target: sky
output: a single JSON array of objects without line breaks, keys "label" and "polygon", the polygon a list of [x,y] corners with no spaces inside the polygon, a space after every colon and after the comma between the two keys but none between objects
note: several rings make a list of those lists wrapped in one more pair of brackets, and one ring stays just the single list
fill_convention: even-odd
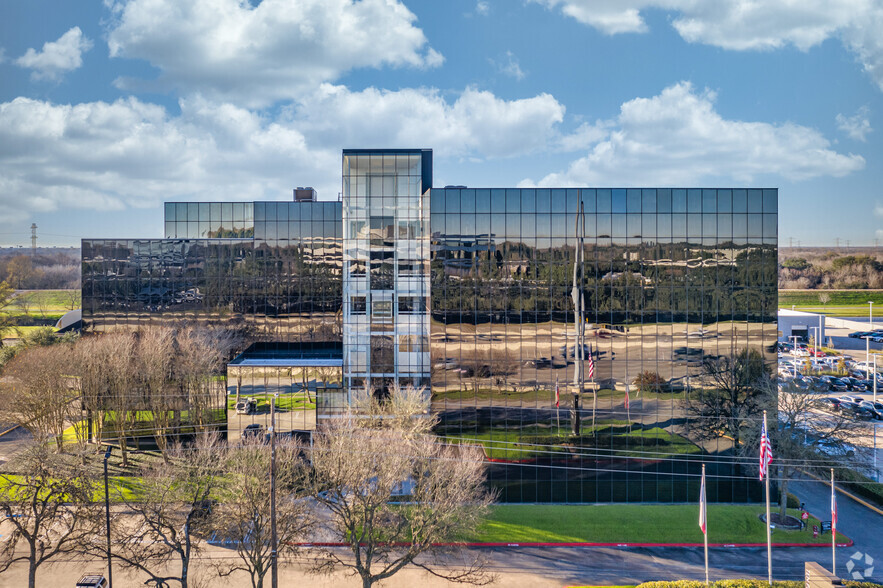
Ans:
[{"label": "sky", "polygon": [[30,245],[30,223],[37,223],[38,245],[79,245],[79,238],[162,237],[162,202],[289,200],[295,186],[315,186],[322,201],[338,199],[343,148],[433,148],[435,185],[594,187],[779,187],[779,245],[875,245],[883,234],[883,0],[391,0],[6,0],[0,4],[0,246]]}]

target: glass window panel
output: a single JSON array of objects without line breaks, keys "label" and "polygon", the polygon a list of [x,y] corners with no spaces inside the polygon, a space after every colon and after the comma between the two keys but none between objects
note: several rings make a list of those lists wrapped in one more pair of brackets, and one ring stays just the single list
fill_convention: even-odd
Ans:
[{"label": "glass window panel", "polygon": [[631,213],[639,213],[642,209],[642,193],[640,189],[628,189],[626,199],[626,212]]},{"label": "glass window panel", "polygon": [[209,203],[198,203],[198,212],[199,216],[198,220],[202,222],[210,222],[210,207]]},{"label": "glass window panel", "polygon": [[610,216],[612,221],[611,238],[622,238],[627,236],[626,215],[624,214],[614,214]]},{"label": "glass window panel", "polygon": [[753,213],[759,213],[763,211],[762,191],[755,189],[748,189],[748,212]]},{"label": "glass window panel", "polygon": [[588,214],[594,214],[596,211],[596,191],[593,189],[584,189],[580,191],[580,196],[582,200],[585,212]]},{"label": "glass window panel", "polygon": [[261,222],[266,220],[266,202],[255,202],[255,223]]},{"label": "glass window panel", "polygon": [[551,190],[542,188],[536,190],[536,212],[547,213],[552,211],[551,203]]},{"label": "glass window panel", "polygon": [[694,213],[699,213],[702,211],[701,206],[701,190],[697,189],[688,189],[687,192],[687,212]]},{"label": "glass window panel", "polygon": [[672,212],[678,213],[687,212],[687,197],[686,190],[680,189],[676,189],[671,192],[672,204],[671,208]]},{"label": "glass window panel", "polygon": [[174,222],[176,219],[176,204],[168,202],[164,206],[164,220],[167,222]]},{"label": "glass window panel", "polygon": [[633,237],[641,238],[642,234],[642,223],[641,214],[626,214],[627,230],[626,234],[629,238]]},{"label": "glass window panel", "polygon": [[460,190],[451,189],[446,190],[445,205],[445,212],[449,214],[456,214],[460,212]]},{"label": "glass window panel", "polygon": [[265,215],[266,221],[271,222],[275,222],[277,219],[277,202],[266,202],[265,205]]},{"label": "glass window panel", "polygon": [[233,217],[233,203],[222,203],[222,222],[225,222],[229,224],[232,223]]},{"label": "glass window panel", "polygon": [[276,221],[289,221],[289,214],[290,204],[285,202],[278,202],[276,208]]},{"label": "glass window panel", "polygon": [[[748,214],[748,238],[761,238],[763,235],[763,219],[761,214]],[[749,205],[750,203],[750,194],[749,196]]]},{"label": "glass window panel", "polygon": [[702,237],[715,237],[717,234],[717,214],[710,214],[702,213]]},{"label": "glass window panel", "polygon": [[661,213],[668,213],[672,212],[672,189],[660,189],[656,191],[657,195],[657,211]]},{"label": "glass window panel", "polygon": [[210,221],[216,226],[222,221],[221,214],[221,203],[210,203]]},{"label": "glass window panel", "polygon": [[609,189],[598,189],[596,193],[597,195],[597,213],[610,213],[612,209],[612,191]]},{"label": "glass window panel", "polygon": [[676,213],[671,215],[672,221],[672,236],[675,238],[684,238],[687,234],[687,215],[684,213]]},{"label": "glass window panel", "polygon": [[735,213],[743,213],[747,212],[747,190],[743,189],[737,189],[733,191],[733,207],[732,211]]},{"label": "glass window panel", "polygon": [[199,203],[187,203],[187,209],[186,220],[190,222],[197,222],[199,219]]},{"label": "glass window panel", "polygon": [[432,215],[445,212],[446,204],[448,190],[442,189],[433,189],[430,193],[430,211]]},{"label": "glass window panel", "polygon": [[[312,221],[320,221],[324,220],[324,208],[321,203],[311,203],[309,207],[311,215],[310,217]],[[306,220],[306,215],[302,213],[302,220]]]},{"label": "glass window panel", "polygon": [[579,208],[579,189],[566,189],[566,212],[570,214],[574,214],[578,212]]},{"label": "glass window panel", "polygon": [[233,218],[234,222],[237,221],[244,221],[245,216],[244,211],[245,206],[244,203],[233,203]]},{"label": "glass window panel", "polygon": [[747,214],[732,214],[733,222],[733,235],[734,239],[743,240],[748,237]]},{"label": "glass window panel", "polygon": [[717,190],[706,189],[702,191],[702,213],[713,213],[717,211]]},{"label": "glass window panel", "polygon": [[702,236],[702,214],[687,214],[687,231],[686,235],[689,240],[697,239]]},{"label": "glass window panel", "polygon": [[551,189],[551,206],[552,212],[559,213],[563,213],[567,212],[566,207],[566,191],[563,189]]},{"label": "glass window panel", "polygon": [[476,214],[475,217],[475,230],[477,235],[486,235],[491,232],[490,219],[490,214]]},{"label": "glass window panel", "polygon": [[177,223],[168,221],[165,221],[165,238],[176,238],[176,227]]},{"label": "glass window panel", "polygon": [[478,189],[476,192],[476,200],[475,209],[477,213],[491,213],[491,199],[490,190],[486,189]]},{"label": "glass window panel", "polygon": [[475,189],[465,189],[460,191],[460,200],[461,212],[466,213],[472,213],[476,212],[475,193]]},{"label": "glass window panel", "polygon": [[717,190],[717,211],[721,213],[728,213],[732,212],[732,190]]},{"label": "glass window panel", "polygon": [[765,242],[775,242],[777,237],[777,214],[763,214],[763,237]]},{"label": "glass window panel", "polygon": [[655,240],[656,236],[657,215],[652,213],[646,213],[641,215],[641,224],[642,222],[641,233],[642,237],[646,240]]},{"label": "glass window panel", "polygon": [[717,215],[718,223],[717,221],[718,229],[718,236],[721,241],[732,240],[732,214],[720,213]]},{"label": "glass window panel", "polygon": [[506,208],[505,190],[499,189],[491,189],[491,213],[504,213]]},{"label": "glass window panel", "polygon": [[410,159],[408,154],[396,154],[395,157],[396,162],[395,165],[395,171],[396,175],[403,176],[409,175],[409,163]]},{"label": "glass window panel", "polygon": [[763,189],[763,213],[777,213],[778,196],[777,189]]},{"label": "glass window panel", "polygon": [[551,216],[548,214],[538,214],[535,215],[536,227],[536,233],[538,238],[551,238]]},{"label": "glass window panel", "polygon": [[612,212],[617,213],[625,213],[627,209],[626,202],[627,193],[625,189],[612,189]]},{"label": "glass window panel", "polygon": [[672,233],[672,214],[657,214],[657,235],[660,240],[671,237]]},{"label": "glass window panel", "polygon": [[642,198],[641,211],[645,213],[655,213],[657,204],[657,193],[655,189],[642,189]]},{"label": "glass window panel", "polygon": [[521,189],[521,213],[534,213],[536,210],[536,189]]},{"label": "glass window panel", "polygon": [[510,189],[506,191],[506,213],[519,213],[521,210],[521,194],[519,189]]}]

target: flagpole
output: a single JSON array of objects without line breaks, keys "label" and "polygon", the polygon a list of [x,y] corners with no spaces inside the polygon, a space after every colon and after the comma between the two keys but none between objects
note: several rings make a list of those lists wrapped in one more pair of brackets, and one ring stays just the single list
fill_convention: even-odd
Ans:
[{"label": "flagpole", "polygon": [[[765,491],[766,513],[767,549],[768,557],[768,581],[770,586],[772,586],[772,555],[771,544],[771,517],[769,491],[769,464],[765,462],[764,467]],[[763,413],[763,421],[764,433],[766,432],[767,422],[767,415],[765,410]]]},{"label": "flagpole", "polygon": [[832,523],[831,527],[832,541],[832,574],[836,576],[836,525],[837,521],[836,512],[836,502],[834,480],[834,471],[831,467],[831,486],[832,498],[831,502],[832,512]]},{"label": "flagpole", "polygon": [[705,528],[703,529],[704,543],[705,573],[705,582],[707,587],[709,584],[709,570],[708,547],[707,520],[707,505],[705,491],[706,493],[705,482],[705,463],[702,466],[702,498],[701,496],[702,504],[701,506],[702,510],[702,518]]}]

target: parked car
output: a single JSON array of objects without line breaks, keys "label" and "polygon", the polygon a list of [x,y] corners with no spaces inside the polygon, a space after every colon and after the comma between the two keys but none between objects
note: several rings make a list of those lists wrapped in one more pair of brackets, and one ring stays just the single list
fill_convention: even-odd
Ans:
[{"label": "parked car", "polygon": [[860,397],[847,395],[843,395],[838,398],[846,405],[858,405],[864,400]]},{"label": "parked car", "polygon": [[851,391],[862,392],[867,391],[862,381],[856,378],[847,376],[839,379],[847,384],[847,388]]},{"label": "parked car", "polygon": [[101,574],[89,574],[82,576],[75,586],[77,588],[106,588],[108,585],[107,579]]},{"label": "parked car", "polygon": [[263,436],[265,434],[265,430],[263,425],[258,423],[253,423],[248,425],[242,430],[241,435],[241,439],[244,440]]},{"label": "parked car", "polygon": [[824,406],[830,410],[835,411],[840,411],[842,404],[841,399],[832,397],[827,397],[822,400]]},{"label": "parked car", "polygon": [[868,409],[858,404],[845,404],[843,409],[853,414],[856,419],[869,420],[876,418],[876,412]]},{"label": "parked car", "polygon": [[236,414],[252,415],[256,413],[257,401],[253,398],[247,398],[249,399],[241,400],[235,404]]},{"label": "parked car", "polygon": [[883,404],[879,403],[875,403],[868,401],[862,401],[859,406],[869,412],[871,417],[876,420],[883,420]]}]

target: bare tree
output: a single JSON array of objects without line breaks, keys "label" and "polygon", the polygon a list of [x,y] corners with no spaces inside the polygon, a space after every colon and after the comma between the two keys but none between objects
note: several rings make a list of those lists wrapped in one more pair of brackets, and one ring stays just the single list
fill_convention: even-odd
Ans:
[{"label": "bare tree", "polygon": [[71,387],[72,381],[65,376],[72,354],[70,347],[66,345],[57,345],[49,347],[31,347],[17,354],[5,368],[4,373],[9,382],[0,387],[0,404],[11,420],[29,430],[36,439],[43,441],[54,438],[57,449],[62,450],[65,428],[74,413],[76,395]]},{"label": "bare tree", "polygon": [[81,306],[81,290],[77,289],[71,289],[67,290],[63,290],[63,298],[65,302],[65,307],[69,310],[74,310]]},{"label": "bare tree", "polygon": [[694,417],[691,423],[691,432],[701,439],[715,439],[725,435],[733,439],[734,451],[738,453],[743,450],[742,443],[745,431],[762,411],[762,405],[769,389],[769,374],[760,351],[746,348],[735,354],[716,357],[705,356],[702,367],[703,390],[688,399],[687,408],[690,415]]},{"label": "bare tree", "polygon": [[238,332],[219,328],[209,328],[201,327],[188,327],[179,331],[177,337],[176,377],[185,396],[191,422],[198,432],[205,432],[215,420],[215,411],[222,410],[226,399],[226,388],[215,380],[215,376],[222,376],[225,372],[226,361],[234,349],[241,345],[241,338]]},{"label": "bare tree", "polygon": [[105,364],[114,351],[112,338],[96,335],[80,339],[74,348],[74,354],[73,369],[79,378],[79,383],[82,407],[87,413],[87,434],[93,442],[99,442],[102,436],[102,430],[104,422],[104,414],[107,409],[111,375]]},{"label": "bare tree", "polygon": [[45,444],[37,443],[23,451],[18,474],[0,474],[0,483],[4,491],[0,494],[0,511],[11,531],[4,539],[0,553],[0,574],[16,562],[26,562],[28,566],[28,587],[36,587],[36,573],[40,567],[58,557],[81,552],[90,545],[100,533],[100,518],[96,509],[99,504],[92,502],[93,488],[88,474],[61,456],[51,454]]},{"label": "bare tree", "polygon": [[111,425],[122,454],[122,467],[128,467],[128,439],[133,430],[138,410],[143,408],[144,404],[135,385],[136,381],[136,343],[132,333],[124,332],[114,332],[103,335],[104,341],[106,379],[107,389],[105,416],[110,415]]},{"label": "bare tree", "polygon": [[3,332],[8,325],[12,324],[12,319],[9,312],[9,308],[15,297],[15,292],[11,285],[6,281],[0,281],[0,347],[3,346],[2,340],[3,336]]},{"label": "bare tree", "polygon": [[[270,448],[260,439],[253,439],[231,450],[225,463],[225,476],[217,494],[221,503],[212,516],[212,527],[222,537],[233,541],[240,561],[233,563],[222,561],[217,567],[219,574],[224,577],[239,569],[249,574],[253,588],[261,588],[272,563],[271,527],[270,490]],[[295,442],[277,439],[276,452],[276,482],[279,495],[276,508],[277,556],[279,560],[287,560],[296,553],[296,542],[303,539],[316,524],[310,505],[302,495],[302,481],[307,471],[298,455],[301,450]]]},{"label": "bare tree", "polygon": [[[198,435],[194,446],[186,448],[177,445],[170,453],[170,463],[160,462],[142,471],[141,492],[137,498],[125,500],[129,513],[119,516],[112,537],[113,556],[126,567],[146,573],[150,578],[144,583],[158,588],[168,588],[173,582],[183,588],[191,585],[191,563],[202,550],[204,534],[208,527],[213,493],[216,489],[221,471],[218,465],[224,458],[224,449],[217,434]],[[179,566],[176,572],[169,572],[173,565]],[[135,520],[133,529],[132,514]]]},{"label": "bare tree", "polygon": [[[775,388],[771,386],[767,392],[767,401],[764,406],[770,414],[778,414],[774,424],[769,422],[770,437],[774,447],[776,459],[773,465],[779,467],[779,497],[780,515],[784,517],[786,513],[788,482],[800,470],[815,470],[823,475],[832,464],[830,457],[820,449],[841,455],[836,459],[842,466],[844,461],[855,467],[861,467],[856,454],[849,455],[852,439],[863,434],[864,425],[847,413],[833,410],[825,400],[828,391],[815,388],[805,390],[796,388],[792,381],[780,385],[777,395]],[[759,425],[754,424],[755,430],[746,438],[754,440],[760,437]],[[750,444],[750,453],[757,453],[757,440]]]},{"label": "bare tree", "polygon": [[153,419],[154,436],[158,447],[162,453],[164,461],[168,462],[168,436],[171,431],[175,410],[180,410],[181,404],[172,380],[174,371],[175,344],[174,331],[166,327],[150,327],[139,332],[137,353],[135,358],[139,383],[143,393],[146,408],[150,411]]},{"label": "bare tree", "polygon": [[[328,511],[326,529],[349,548],[350,558],[330,550],[315,568],[318,572],[328,572],[340,568],[347,569],[361,578],[363,586],[368,587],[392,576],[408,565],[420,567],[437,576],[455,582],[483,585],[493,581],[493,577],[485,572],[481,558],[475,558],[463,570],[446,569],[442,556],[455,549],[439,545],[460,540],[481,522],[492,499],[484,488],[485,472],[482,453],[476,448],[443,446],[434,436],[422,434],[426,424],[393,426],[398,419],[393,415],[386,427],[364,426],[384,419],[355,416],[337,421],[318,434],[311,452],[313,475],[308,481],[310,496]],[[393,390],[388,405],[394,405],[398,390]],[[373,410],[375,414],[384,410],[383,404],[377,403]],[[398,505],[390,504],[397,498],[403,503]],[[399,406],[414,405],[404,401]]]}]

